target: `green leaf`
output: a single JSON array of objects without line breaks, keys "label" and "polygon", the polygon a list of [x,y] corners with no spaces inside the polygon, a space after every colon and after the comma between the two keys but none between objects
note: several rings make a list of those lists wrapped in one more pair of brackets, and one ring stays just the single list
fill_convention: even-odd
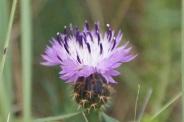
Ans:
[{"label": "green leaf", "polygon": [[53,121],[66,119],[77,115],[83,113],[81,112],[75,112],[77,113],[72,113],[59,116],[51,117],[44,118],[35,120],[34,122],[48,122]]},{"label": "green leaf", "polygon": [[105,122],[119,122],[119,121],[107,115],[103,112],[101,112],[100,115],[104,118]]}]

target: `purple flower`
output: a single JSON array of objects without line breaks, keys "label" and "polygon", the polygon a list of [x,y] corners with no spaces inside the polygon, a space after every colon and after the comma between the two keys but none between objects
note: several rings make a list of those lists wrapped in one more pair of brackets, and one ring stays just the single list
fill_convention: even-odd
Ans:
[{"label": "purple flower", "polygon": [[60,65],[62,71],[59,72],[61,75],[60,79],[67,80],[67,83],[72,82],[76,82],[79,77],[87,77],[91,75],[91,74],[98,73],[102,75],[107,81],[107,82],[116,83],[116,82],[112,77],[112,76],[116,76],[120,74],[120,72],[116,71],[115,68],[117,68],[123,63],[128,62],[135,58],[137,55],[132,54],[130,55],[127,54],[131,51],[132,47],[126,48],[129,42],[128,41],[125,45],[118,47],[118,46],[122,39],[122,34],[120,30],[116,36],[115,37],[115,32],[110,27],[108,23],[107,26],[107,31],[105,34],[101,34],[99,30],[99,23],[95,23],[95,29],[90,30],[89,27],[88,22],[86,22],[84,29],[81,33],[78,28],[77,26],[74,32],[71,23],[70,26],[70,35],[67,35],[66,25],[64,28],[64,33],[57,33],[57,39],[53,38],[50,42],[52,46],[51,47],[47,46],[45,51],[46,55],[41,55],[45,61],[40,64],[47,66],[51,66]]}]

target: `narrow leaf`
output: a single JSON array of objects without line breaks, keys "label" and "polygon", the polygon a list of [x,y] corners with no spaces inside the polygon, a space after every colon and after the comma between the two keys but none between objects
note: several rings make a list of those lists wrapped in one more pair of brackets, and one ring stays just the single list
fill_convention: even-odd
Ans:
[{"label": "narrow leaf", "polygon": [[70,118],[77,115],[82,113],[83,112],[78,112],[76,113],[72,113],[59,116],[51,117],[44,118],[35,120],[34,122],[45,122],[52,121],[61,120],[65,119]]},{"label": "narrow leaf", "polygon": [[104,118],[105,122],[119,122],[119,121],[107,115],[103,112],[101,112],[100,115]]},{"label": "narrow leaf", "polygon": [[178,94],[164,106],[160,109],[162,110],[160,110],[154,114],[152,118],[151,119],[151,120],[155,119],[159,114],[160,116],[160,112],[161,113],[172,104],[177,100],[178,100],[178,98],[182,96],[182,93],[180,93]]}]

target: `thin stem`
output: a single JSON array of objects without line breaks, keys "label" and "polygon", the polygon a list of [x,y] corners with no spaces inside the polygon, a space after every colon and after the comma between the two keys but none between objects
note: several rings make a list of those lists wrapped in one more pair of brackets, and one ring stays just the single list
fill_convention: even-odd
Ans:
[{"label": "thin stem", "polygon": [[10,35],[13,22],[13,20],[15,12],[17,1],[18,0],[14,0],[12,6],[12,8],[9,22],[8,26],[8,30],[5,43],[3,50],[2,61],[1,59],[0,70],[0,82],[3,82],[1,81],[2,77],[2,74],[4,67],[6,57],[9,43],[10,39]]},{"label": "thin stem", "polygon": [[7,122],[11,121],[10,120],[10,117],[11,113],[8,114]]},{"label": "thin stem", "polygon": [[23,91],[23,116],[24,122],[30,122],[31,120],[31,86],[32,68],[32,55],[31,51],[32,47],[32,28],[31,5],[31,0],[21,0],[21,29],[22,33],[21,38],[22,56],[22,79],[23,83],[22,87]]},{"label": "thin stem", "polygon": [[7,92],[5,92],[5,88],[6,88],[3,82],[2,74],[3,74],[4,67],[7,53],[8,49],[9,42],[10,40],[10,36],[12,27],[13,21],[14,16],[17,3],[17,0],[14,0],[12,6],[10,15],[10,19],[8,25],[8,27],[6,35],[5,43],[4,45],[2,57],[0,65],[0,97],[1,101],[0,105],[2,118],[2,121],[5,121],[6,117],[10,110],[8,109],[10,109],[8,103],[9,103],[8,98]]},{"label": "thin stem", "polygon": [[135,104],[135,108],[134,117],[134,122],[136,121],[136,118],[137,106],[138,99],[139,97],[140,85],[138,83],[138,89],[137,96]]},{"label": "thin stem", "polygon": [[145,99],[143,103],[142,110],[141,108],[140,114],[138,118],[138,122],[140,122],[142,117],[147,105],[149,100],[152,93],[152,89],[149,89],[146,95]]},{"label": "thin stem", "polygon": [[182,121],[184,122],[184,0],[182,0]]},{"label": "thin stem", "polygon": [[86,122],[88,122],[87,118],[84,112],[82,112],[84,118]]},{"label": "thin stem", "polygon": [[0,48],[2,52],[2,50],[4,45],[4,41],[6,40],[7,31],[8,27],[8,21],[9,17],[8,13],[9,15],[8,9],[9,11],[8,7],[9,9],[8,5],[8,1],[6,0],[0,0],[0,22],[1,20],[0,27]]},{"label": "thin stem", "polygon": [[[7,98],[6,101],[8,106],[6,106],[6,107],[9,113],[10,110],[12,110],[13,93],[12,90],[12,71],[11,69],[12,65],[11,67],[12,62],[10,61],[12,61],[11,54],[11,47],[10,47],[7,52],[7,54],[6,54],[8,58],[5,59],[7,60],[5,60],[3,69],[2,74],[2,79],[1,79],[3,83],[4,84],[0,87],[4,87],[4,90],[3,95],[4,93]],[[9,1],[7,0],[0,0],[0,52],[2,53],[3,51],[6,39],[8,27],[10,15],[9,16],[10,12]],[[10,38],[9,40],[11,40],[12,34],[12,32]],[[13,26],[11,30],[13,33]],[[2,56],[4,55],[1,55],[0,59],[2,59]],[[8,113],[4,114],[7,115],[7,114]],[[2,99],[1,97],[0,99]]]}]

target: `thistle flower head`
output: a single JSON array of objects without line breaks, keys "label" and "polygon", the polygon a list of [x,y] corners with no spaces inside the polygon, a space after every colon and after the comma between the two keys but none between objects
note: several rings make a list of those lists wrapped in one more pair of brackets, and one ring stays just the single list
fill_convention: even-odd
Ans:
[{"label": "thistle flower head", "polygon": [[47,46],[45,52],[46,54],[41,57],[46,61],[41,63],[42,64],[47,66],[51,66],[60,65],[62,71],[60,71],[61,76],[60,78],[68,82],[66,83],[73,82],[74,86],[74,90],[72,95],[72,99],[76,101],[80,107],[87,109],[89,111],[98,109],[104,106],[109,99],[111,93],[115,91],[108,83],[116,83],[112,76],[116,76],[120,74],[120,73],[114,69],[117,68],[123,63],[128,62],[135,58],[137,56],[133,54],[132,55],[128,55],[132,48],[132,47],[127,48],[128,42],[124,45],[119,47],[118,46],[122,38],[122,34],[120,30],[115,37],[115,33],[110,27],[107,23],[107,31],[105,34],[101,34],[99,28],[99,23],[95,23],[95,29],[90,30],[89,26],[87,21],[82,32],[79,31],[78,27],[75,28],[75,32],[70,24],[70,35],[66,34],[68,33],[65,25],[63,33],[57,33],[56,38],[52,38],[50,42],[52,46],[51,47]]},{"label": "thistle flower head", "polygon": [[128,62],[135,58],[137,55],[132,54],[128,55],[132,48],[132,47],[127,48],[128,42],[125,45],[118,47],[122,39],[122,34],[120,30],[116,36],[115,31],[110,28],[109,24],[107,24],[107,32],[103,34],[100,33],[99,27],[99,23],[95,23],[95,28],[90,31],[88,23],[87,21],[82,32],[78,30],[80,29],[76,26],[74,30],[71,23],[70,26],[70,35],[67,34],[67,28],[65,25],[63,34],[58,32],[56,38],[52,38],[50,42],[52,46],[47,46],[45,52],[46,54],[42,55],[42,58],[46,61],[40,64],[47,66],[51,66],[60,65],[62,71],[58,72],[61,76],[60,78],[64,80],[68,83],[71,82],[77,82],[79,77],[83,77],[86,78],[93,74],[97,73],[104,78],[106,83],[117,83],[111,76],[116,76],[120,74],[120,73],[114,69],[117,68],[123,63]]}]

